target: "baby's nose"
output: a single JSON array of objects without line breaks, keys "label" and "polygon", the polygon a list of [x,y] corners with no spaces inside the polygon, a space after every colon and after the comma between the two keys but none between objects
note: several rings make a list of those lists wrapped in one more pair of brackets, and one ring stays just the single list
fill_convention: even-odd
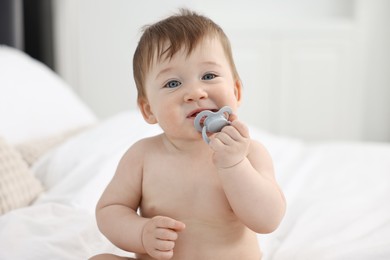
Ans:
[{"label": "baby's nose", "polygon": [[197,101],[202,99],[206,99],[208,96],[207,92],[201,87],[191,87],[186,93],[184,97],[185,101],[188,102]]}]

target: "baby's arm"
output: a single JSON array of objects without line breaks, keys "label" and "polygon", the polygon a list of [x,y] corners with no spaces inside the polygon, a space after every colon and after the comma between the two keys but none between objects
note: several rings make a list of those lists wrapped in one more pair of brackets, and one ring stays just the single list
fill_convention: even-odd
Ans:
[{"label": "baby's arm", "polygon": [[271,157],[263,146],[259,143],[254,141],[249,138],[249,132],[246,126],[238,120],[233,120],[230,126],[224,127],[220,133],[216,134],[210,143],[210,147],[215,151],[213,159],[216,166],[226,195],[233,210],[239,219],[247,226],[258,233],[269,233],[276,229],[284,215],[285,211],[285,199],[283,194],[276,182]]},{"label": "baby's arm", "polygon": [[143,146],[138,143],[128,150],[119,163],[116,173],[104,192],[97,205],[96,211],[96,215],[98,226],[102,233],[115,245],[124,250],[140,254],[148,254],[153,257],[159,259],[170,259],[173,254],[173,247],[178,236],[177,233],[185,228],[183,223],[167,217],[159,216],[150,219],[141,217],[136,213],[141,200],[142,175],[143,159]]}]

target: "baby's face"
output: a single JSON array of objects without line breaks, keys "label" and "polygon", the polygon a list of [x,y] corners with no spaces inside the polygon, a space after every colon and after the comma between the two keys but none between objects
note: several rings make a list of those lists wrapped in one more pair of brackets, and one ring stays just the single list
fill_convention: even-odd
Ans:
[{"label": "baby's face", "polygon": [[234,80],[230,65],[220,42],[216,39],[205,38],[188,56],[186,50],[182,49],[170,59],[163,59],[154,63],[151,68],[145,80],[145,88],[147,96],[147,100],[141,106],[141,110],[149,123],[159,123],[166,134],[176,138],[199,138],[199,134],[195,129],[193,123],[196,114],[205,109],[212,110],[217,110],[224,106],[229,106],[236,112],[240,100],[241,92],[241,85],[239,80]]}]

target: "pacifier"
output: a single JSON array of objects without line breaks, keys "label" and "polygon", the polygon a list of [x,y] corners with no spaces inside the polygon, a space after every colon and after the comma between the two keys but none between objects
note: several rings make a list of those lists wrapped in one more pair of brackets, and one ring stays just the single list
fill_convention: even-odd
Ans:
[{"label": "pacifier", "polygon": [[[204,140],[207,144],[211,141],[210,140],[207,135],[207,132],[212,133],[216,133],[220,131],[225,126],[230,124],[230,123],[227,118],[225,113],[228,113],[228,115],[232,114],[232,110],[230,107],[226,106],[222,107],[219,111],[215,112],[209,111],[211,110],[206,110],[201,112],[196,116],[194,121],[194,125],[197,131],[201,132]],[[201,123],[202,119],[204,119],[203,122],[202,121]]]}]

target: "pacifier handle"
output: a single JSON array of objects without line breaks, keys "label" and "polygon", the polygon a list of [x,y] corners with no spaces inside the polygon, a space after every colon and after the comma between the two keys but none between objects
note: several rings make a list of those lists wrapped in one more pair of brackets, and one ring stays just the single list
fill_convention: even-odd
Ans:
[{"label": "pacifier handle", "polygon": [[[196,117],[194,121],[194,125],[197,130],[198,131],[202,133],[202,137],[207,144],[211,141],[210,140],[207,135],[207,132],[214,133],[221,131],[221,129],[225,126],[230,124],[227,117],[226,119],[225,113],[232,114],[232,110],[230,107],[226,106],[222,107],[219,111],[215,112],[214,112],[207,110],[200,112]],[[203,127],[200,121],[204,118],[205,118],[203,122]]]},{"label": "pacifier handle", "polygon": [[211,115],[213,114],[213,112],[209,110],[205,110],[201,112],[195,117],[194,124],[195,127],[198,132],[202,132],[202,127],[203,129],[205,119],[203,122],[203,126],[202,125],[200,122],[205,116],[206,118]]}]

